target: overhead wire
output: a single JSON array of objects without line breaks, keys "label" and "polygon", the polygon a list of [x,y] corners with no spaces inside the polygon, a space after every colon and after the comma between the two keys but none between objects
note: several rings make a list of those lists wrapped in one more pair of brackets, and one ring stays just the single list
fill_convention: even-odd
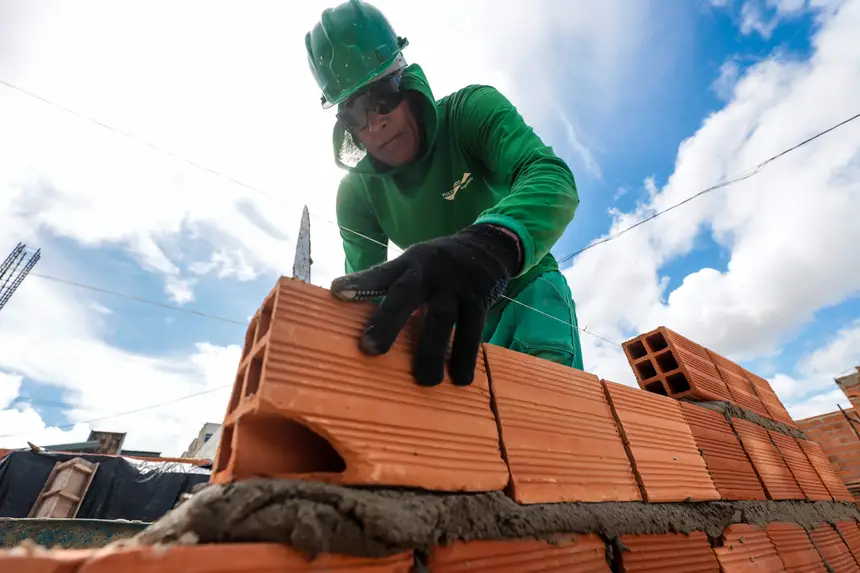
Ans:
[{"label": "overhead wire", "polygon": [[278,198],[246,183],[173,152],[160,147],[152,143],[108,124],[44,97],[27,90],[10,82],[0,78],[0,84],[18,92],[61,110],[81,119],[92,123],[152,149],[160,153],[165,154],[177,160],[188,164],[196,168],[229,181],[239,186],[273,199]]},{"label": "overhead wire", "polygon": [[611,241],[620,237],[628,232],[704,195],[714,191],[743,181],[756,175],[772,162],[855,120],[860,119],[860,113],[858,113],[776,154],[743,173],[726,180],[724,180],[664,209],[658,211],[646,218],[617,232],[592,243],[560,259],[559,263],[568,262],[580,254],[597,246]]},{"label": "overhead wire", "polygon": [[174,305],[116,291],[53,276],[38,272],[30,271],[29,275],[79,288],[110,295],[130,300],[136,302],[155,306],[175,311],[221,321],[242,326],[247,326],[247,321],[244,322]]},{"label": "overhead wire", "polygon": [[[559,259],[560,263],[567,262],[576,256],[601,244],[607,243],[632,230],[703,195],[753,177],[763,170],[767,165],[776,160],[859,118],[859,112],[770,157],[744,173],[720,182],[697,193],[681,201],[655,213],[645,219]],[[283,199],[242,181],[158,146],[152,143],[53,101],[0,78],[0,84],[71,114],[81,119],[91,122],[166,155],[216,176],[223,178],[241,187],[271,199],[287,204]],[[351,230],[351,232],[364,236]]]},{"label": "overhead wire", "polygon": [[[76,422],[59,426],[52,426],[51,429],[68,429],[73,428],[79,424],[89,424],[154,409],[200,396],[221,390],[225,388],[232,387],[232,384],[226,384],[166,401],[132,410],[116,413],[105,416]],[[0,439],[19,437],[25,435],[31,434],[34,432],[23,432],[21,433],[0,435]]]}]

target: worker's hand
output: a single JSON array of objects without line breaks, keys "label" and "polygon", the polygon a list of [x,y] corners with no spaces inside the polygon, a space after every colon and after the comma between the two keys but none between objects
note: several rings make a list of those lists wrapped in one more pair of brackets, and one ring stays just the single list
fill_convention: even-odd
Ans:
[{"label": "worker's hand", "polygon": [[423,324],[413,362],[413,375],[419,384],[431,386],[443,381],[446,355],[452,329],[457,325],[452,346],[449,374],[456,385],[468,385],[472,382],[487,310],[503,293],[509,278],[518,271],[520,264],[520,244],[515,234],[495,226],[481,224],[471,226],[452,236],[440,238],[413,245],[394,260],[336,279],[331,286],[332,294],[342,300],[356,301],[385,296],[382,302],[371,318],[360,340],[361,350],[372,355],[384,354],[389,350],[412,313],[426,302]]}]

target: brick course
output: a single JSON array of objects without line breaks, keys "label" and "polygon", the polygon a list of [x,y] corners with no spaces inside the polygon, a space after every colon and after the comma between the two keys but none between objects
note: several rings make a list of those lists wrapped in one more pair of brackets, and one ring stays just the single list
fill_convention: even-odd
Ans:
[{"label": "brick course", "polygon": [[634,470],[648,502],[658,502],[692,500],[699,501],[720,499],[720,495],[715,487],[690,429],[684,418],[678,401],[671,398],[657,395],[612,382],[603,381],[624,441],[633,459]]},{"label": "brick course", "polygon": [[598,376],[493,345],[484,345],[504,450],[510,468],[513,498],[520,503],[532,503],[574,501],[641,501],[641,494],[617,426]]}]

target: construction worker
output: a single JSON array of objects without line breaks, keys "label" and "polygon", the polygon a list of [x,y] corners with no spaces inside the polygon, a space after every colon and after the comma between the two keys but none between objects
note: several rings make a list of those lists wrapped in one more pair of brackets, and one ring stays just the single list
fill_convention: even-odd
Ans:
[{"label": "construction worker", "polygon": [[[481,340],[580,369],[583,365],[574,301],[567,283],[550,251],[572,219],[580,200],[571,170],[534,132],[507,98],[491,86],[471,85],[437,101],[420,66],[406,63],[403,52],[409,41],[396,35],[386,17],[376,8],[360,0],[351,0],[325,11],[305,39],[310,68],[322,92],[322,108],[338,107],[332,145],[336,164],[348,171],[339,186],[336,206],[346,260],[346,275],[333,281],[330,291],[340,300],[382,299],[359,340],[362,351],[373,356],[387,352],[414,311],[423,307],[423,324],[413,359],[413,376],[419,384],[432,386],[443,381],[448,343],[454,330],[448,369],[454,385],[471,384]],[[387,241],[407,250],[387,263]]]}]

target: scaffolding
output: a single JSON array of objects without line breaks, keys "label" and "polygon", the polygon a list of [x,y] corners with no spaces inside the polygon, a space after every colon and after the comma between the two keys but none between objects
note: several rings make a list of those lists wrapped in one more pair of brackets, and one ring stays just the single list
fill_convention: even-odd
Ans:
[{"label": "scaffolding", "polygon": [[1,264],[0,269],[0,311],[5,305],[41,257],[40,248],[34,251],[30,249],[23,243],[19,243]]}]

